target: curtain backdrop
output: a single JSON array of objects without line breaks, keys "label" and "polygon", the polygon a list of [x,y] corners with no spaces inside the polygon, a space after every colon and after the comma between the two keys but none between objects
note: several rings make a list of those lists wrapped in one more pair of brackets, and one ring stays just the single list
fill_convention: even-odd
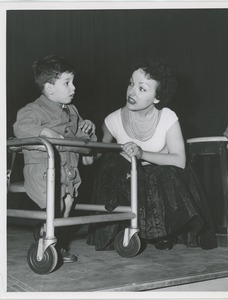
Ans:
[{"label": "curtain backdrop", "polygon": [[48,54],[55,54],[64,56],[75,65],[77,72],[75,80],[77,90],[74,102],[83,116],[92,119],[99,127],[108,113],[124,105],[126,89],[129,76],[128,68],[134,60],[141,56],[163,57],[170,65],[177,77],[179,84],[175,99],[168,105],[176,111],[180,119],[185,138],[200,136],[221,135],[227,125],[228,89],[228,9],[156,9],[134,10],[124,9],[120,10],[15,10],[7,11],[7,98],[8,136],[12,135],[12,125],[15,120],[18,109],[38,96],[32,77],[31,66],[34,61]]}]

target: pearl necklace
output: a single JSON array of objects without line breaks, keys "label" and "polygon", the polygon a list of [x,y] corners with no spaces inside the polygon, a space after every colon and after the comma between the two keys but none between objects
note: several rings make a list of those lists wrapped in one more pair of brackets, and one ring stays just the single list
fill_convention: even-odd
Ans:
[{"label": "pearl necklace", "polygon": [[[144,121],[138,120],[134,111],[130,111],[129,109],[129,121],[132,132],[135,138],[141,141],[146,141],[150,139],[154,134],[157,126],[158,121],[158,117],[159,111],[154,107],[151,117],[148,121],[151,121],[151,125],[148,129],[144,130],[143,130],[140,128],[142,123],[146,122]],[[138,122],[138,126],[137,124]]]}]

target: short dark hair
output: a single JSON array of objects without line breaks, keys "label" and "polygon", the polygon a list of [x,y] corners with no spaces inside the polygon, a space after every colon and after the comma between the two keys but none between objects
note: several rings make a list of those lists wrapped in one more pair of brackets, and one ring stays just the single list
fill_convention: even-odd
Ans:
[{"label": "short dark hair", "polygon": [[72,65],[70,65],[66,59],[62,57],[59,57],[55,55],[49,55],[33,63],[32,68],[34,75],[35,82],[38,86],[41,91],[43,90],[45,83],[49,82],[50,83],[54,84],[57,78],[58,79],[61,75],[61,74],[65,72],[74,74],[74,69]]},{"label": "short dark hair", "polygon": [[157,80],[158,84],[158,85],[156,93],[156,99],[161,101],[159,103],[155,104],[155,105],[157,109],[161,109],[166,106],[166,105],[172,98],[175,93],[177,85],[177,83],[176,79],[171,72],[171,71],[164,59],[160,58],[158,58],[154,60],[148,57],[144,57],[146,58],[141,58],[132,65],[132,74],[135,70],[142,69],[145,73],[145,74],[149,75],[151,79]]}]

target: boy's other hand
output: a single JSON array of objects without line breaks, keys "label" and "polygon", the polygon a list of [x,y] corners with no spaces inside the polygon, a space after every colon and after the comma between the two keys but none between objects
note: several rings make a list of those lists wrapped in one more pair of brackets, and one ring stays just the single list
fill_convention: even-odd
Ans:
[{"label": "boy's other hand", "polygon": [[94,124],[89,120],[83,120],[80,124],[80,126],[79,126],[82,131],[88,134],[92,134],[95,133],[95,129],[96,129]]},{"label": "boy's other hand", "polygon": [[40,134],[40,136],[42,136],[50,138],[57,138],[64,139],[64,136],[52,129],[48,128],[44,128]]}]

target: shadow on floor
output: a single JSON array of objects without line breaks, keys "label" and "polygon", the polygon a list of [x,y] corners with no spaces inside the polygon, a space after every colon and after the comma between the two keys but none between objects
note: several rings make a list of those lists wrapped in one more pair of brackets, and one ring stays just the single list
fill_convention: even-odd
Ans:
[{"label": "shadow on floor", "polygon": [[[72,253],[78,255],[78,262],[70,264],[63,264],[60,268],[49,274],[41,275],[34,273],[29,267],[26,259],[28,250],[30,246],[34,241],[33,236],[33,227],[36,223],[19,225],[11,222],[8,224],[7,235],[7,292],[86,292],[99,291],[103,292],[108,291],[113,292],[130,291],[128,292],[156,290],[166,287],[170,287],[214,279],[228,277],[228,248],[219,247],[211,250],[203,250],[200,248],[188,248],[183,245],[175,245],[173,249],[168,251],[163,251],[155,249],[153,245],[148,244],[145,250],[134,258],[124,258],[119,256],[114,250],[106,251],[95,251],[94,247],[86,245],[87,225],[74,226],[73,239],[70,246]],[[225,285],[223,291],[228,291],[228,285]]]}]

